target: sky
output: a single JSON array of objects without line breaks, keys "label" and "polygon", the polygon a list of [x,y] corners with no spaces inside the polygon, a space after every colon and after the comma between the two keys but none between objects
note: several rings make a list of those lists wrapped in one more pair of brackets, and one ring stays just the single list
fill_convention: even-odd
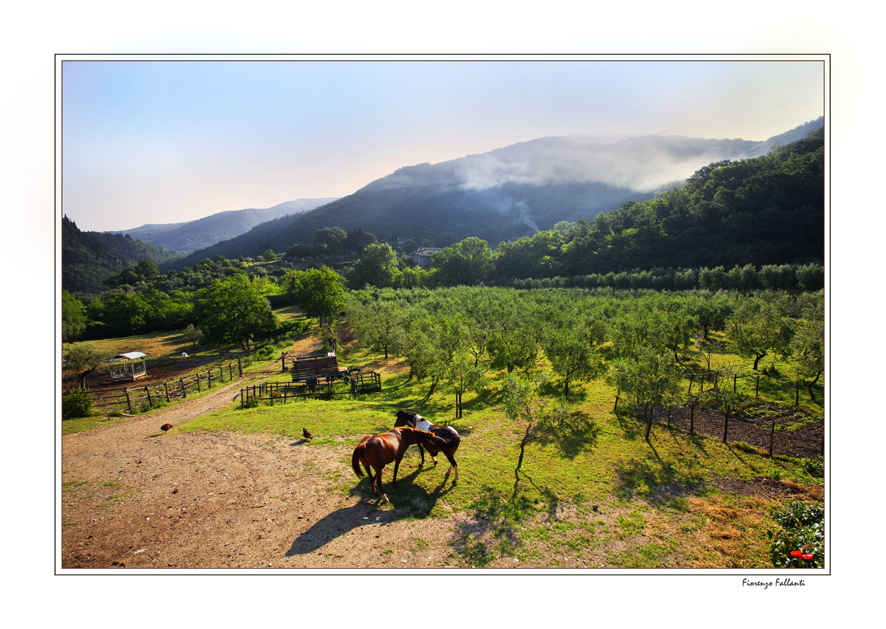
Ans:
[{"label": "sky", "polygon": [[293,199],[345,196],[403,166],[445,161],[541,137],[582,134],[606,138],[651,134],[765,140],[824,114],[824,72],[821,57],[745,57],[729,59],[702,57],[550,57],[387,57],[382,60],[354,57],[199,58],[186,56],[155,58],[69,57],[61,62],[62,211],[84,231],[125,230],[149,223],[179,223],[230,210],[270,207]]}]

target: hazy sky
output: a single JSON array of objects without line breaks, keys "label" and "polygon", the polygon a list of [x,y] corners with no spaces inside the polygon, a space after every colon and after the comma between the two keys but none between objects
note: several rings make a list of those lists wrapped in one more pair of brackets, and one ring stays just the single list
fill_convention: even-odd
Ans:
[{"label": "hazy sky", "polygon": [[143,224],[184,222],[228,210],[268,207],[297,198],[344,196],[404,165],[448,160],[540,137],[574,134],[625,135],[659,134],[764,140],[824,114],[823,62],[816,60],[574,60],[560,61],[500,60],[273,60],[72,60],[62,62],[63,212],[83,230],[100,231],[133,228]]}]

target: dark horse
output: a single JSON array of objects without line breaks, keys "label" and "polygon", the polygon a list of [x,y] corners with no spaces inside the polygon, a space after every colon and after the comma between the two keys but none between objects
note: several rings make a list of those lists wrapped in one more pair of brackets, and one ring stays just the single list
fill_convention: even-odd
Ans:
[{"label": "dark horse", "polygon": [[[423,443],[427,446],[434,443],[440,446],[445,445],[443,441],[430,432],[407,427],[396,427],[383,434],[364,437],[354,450],[352,457],[352,467],[359,479],[364,476],[360,466],[362,462],[369,477],[373,495],[377,486],[383,502],[388,501],[381,484],[382,470],[387,463],[395,462],[393,485],[397,486],[396,480],[398,468],[404,454],[410,445]],[[373,468],[376,472],[373,478]]]},{"label": "dark horse", "polygon": [[396,415],[395,427],[408,426],[421,430],[429,431],[445,443],[441,447],[438,443],[426,444],[418,444],[422,459],[420,465],[424,465],[424,448],[426,448],[436,467],[437,463],[435,456],[442,451],[455,471],[455,477],[453,482],[458,482],[458,465],[453,457],[460,443],[460,436],[453,427],[434,425],[413,411],[399,410]]}]

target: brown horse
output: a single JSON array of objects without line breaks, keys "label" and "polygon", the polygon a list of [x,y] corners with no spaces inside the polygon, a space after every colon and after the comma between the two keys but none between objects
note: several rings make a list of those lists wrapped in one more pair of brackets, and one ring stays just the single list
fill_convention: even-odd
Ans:
[{"label": "brown horse", "polygon": [[[454,483],[458,482],[458,465],[453,457],[460,443],[460,436],[453,427],[434,425],[413,411],[399,410],[396,415],[395,427],[404,426],[410,426],[417,429],[431,432],[443,442],[441,447],[440,443],[436,442],[424,445],[436,467],[437,463],[435,457],[441,450],[450,462],[450,468],[455,470]],[[419,443],[418,446],[422,457],[420,466],[424,464],[424,453],[423,444]]]},{"label": "brown horse", "polygon": [[[377,486],[383,502],[389,501],[382,488],[381,479],[383,467],[388,463],[395,462],[393,485],[397,486],[396,480],[398,468],[404,454],[410,445],[423,443],[427,445],[435,443],[443,445],[442,440],[438,439],[433,433],[408,427],[396,427],[383,434],[364,437],[354,450],[352,457],[352,467],[359,479],[364,476],[360,466],[362,462],[369,477],[373,495]],[[373,478],[373,468],[376,472]]]}]

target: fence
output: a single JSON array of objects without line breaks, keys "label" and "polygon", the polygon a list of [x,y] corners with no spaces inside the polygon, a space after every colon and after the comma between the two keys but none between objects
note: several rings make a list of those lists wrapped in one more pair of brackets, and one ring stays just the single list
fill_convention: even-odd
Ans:
[{"label": "fence", "polygon": [[313,384],[306,382],[268,382],[240,389],[241,408],[267,403],[271,405],[295,400],[320,399],[332,399],[336,396],[349,396],[356,398],[358,394],[381,390],[381,376],[376,372],[368,371],[364,372],[353,372],[344,380],[330,380]]},{"label": "fence", "polygon": [[146,402],[149,409],[160,403],[167,403],[177,399],[185,399],[189,394],[198,393],[210,389],[214,383],[231,382],[235,377],[236,366],[236,377],[242,377],[243,373],[242,362],[239,358],[237,363],[231,363],[189,376],[153,385],[96,391],[92,392],[93,408],[114,407],[128,410],[131,414],[134,409],[141,409]]},{"label": "fence", "polygon": [[[716,388],[721,384],[721,380],[732,381],[732,393],[738,393],[738,385],[739,379],[752,380],[754,383],[754,390],[753,397],[759,398],[761,377],[769,379],[769,376],[761,374],[757,372],[746,373],[742,373],[729,369],[710,371],[691,375],[687,393],[687,397],[692,395],[693,387],[696,383],[698,386],[697,393],[704,393],[706,381],[709,388]],[[793,383],[794,393],[794,406],[799,406],[799,400],[801,384],[799,379]],[[746,390],[745,395],[751,395]]]}]

